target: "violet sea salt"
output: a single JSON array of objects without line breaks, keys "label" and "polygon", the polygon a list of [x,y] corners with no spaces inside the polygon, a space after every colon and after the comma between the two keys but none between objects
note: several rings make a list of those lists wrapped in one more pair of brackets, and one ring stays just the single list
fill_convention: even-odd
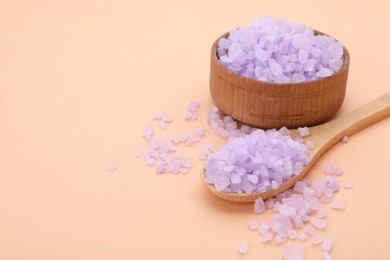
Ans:
[{"label": "violet sea salt", "polygon": [[231,30],[228,37],[219,39],[217,54],[222,65],[228,69],[242,76],[261,81],[282,83],[312,81],[321,78],[327,77],[332,75],[342,67],[343,63],[343,45],[330,36],[322,35],[316,35],[312,29],[304,25],[281,19],[275,19],[269,16],[265,16],[258,20],[254,20],[249,25],[236,29]]},{"label": "violet sea salt", "polygon": [[207,182],[215,185],[216,190],[226,192],[252,194],[250,193],[263,192],[270,189],[275,189],[295,175],[299,174],[308,161],[309,155],[309,151],[300,139],[293,140],[290,135],[283,135],[279,132],[275,130],[270,130],[266,131],[260,130],[255,130],[250,134],[243,137],[232,139],[215,153],[209,155],[208,160],[205,165],[205,174]]}]

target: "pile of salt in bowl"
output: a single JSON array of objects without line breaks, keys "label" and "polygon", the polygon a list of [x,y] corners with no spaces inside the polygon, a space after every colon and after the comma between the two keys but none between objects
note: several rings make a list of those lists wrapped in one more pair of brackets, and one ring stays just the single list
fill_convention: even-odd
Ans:
[{"label": "pile of salt in bowl", "polygon": [[330,76],[339,70],[343,64],[343,45],[330,36],[317,34],[309,27],[305,25],[281,19],[275,19],[269,16],[265,16],[257,20],[253,20],[249,25],[237,28],[231,30],[227,38],[221,38],[218,43],[217,54],[222,65],[231,71],[248,78],[266,82],[283,83],[311,81]]}]

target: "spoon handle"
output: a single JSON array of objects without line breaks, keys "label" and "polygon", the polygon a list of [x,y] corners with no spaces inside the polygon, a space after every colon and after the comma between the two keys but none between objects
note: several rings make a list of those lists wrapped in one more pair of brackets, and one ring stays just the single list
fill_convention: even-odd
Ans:
[{"label": "spoon handle", "polygon": [[313,127],[309,131],[319,139],[313,141],[318,144],[326,147],[322,149],[326,150],[339,141],[345,136],[350,136],[367,127],[389,116],[390,116],[390,92],[381,96],[367,104],[349,113],[339,117],[325,124]]}]

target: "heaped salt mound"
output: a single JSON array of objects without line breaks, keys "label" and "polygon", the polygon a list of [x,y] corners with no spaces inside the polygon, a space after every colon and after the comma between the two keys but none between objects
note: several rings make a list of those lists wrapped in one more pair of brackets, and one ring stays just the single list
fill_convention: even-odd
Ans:
[{"label": "heaped salt mound", "polygon": [[206,175],[206,182],[213,184],[218,191],[249,194],[259,192],[263,192],[270,189],[275,189],[295,175],[299,174],[308,161],[309,155],[309,151],[301,139],[294,140],[288,135],[283,135],[279,132],[275,130],[270,130],[266,131],[260,130],[255,130],[250,134],[243,137],[232,139],[215,153],[209,155],[208,160],[205,165]]},{"label": "heaped salt mound", "polygon": [[312,81],[321,78],[327,77],[332,75],[342,67],[343,63],[343,45],[330,36],[320,35],[316,35],[312,29],[304,25],[280,19],[275,19],[269,16],[265,16],[258,20],[254,20],[249,25],[236,29],[231,30],[228,37],[219,40],[217,53],[221,64],[230,70],[242,76],[261,81],[282,83]]}]

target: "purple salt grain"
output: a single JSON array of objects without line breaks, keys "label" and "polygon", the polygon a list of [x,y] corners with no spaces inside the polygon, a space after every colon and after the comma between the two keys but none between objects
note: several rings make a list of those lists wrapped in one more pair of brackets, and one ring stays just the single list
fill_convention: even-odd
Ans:
[{"label": "purple salt grain", "polygon": [[322,249],[325,251],[329,252],[331,250],[333,242],[331,239],[327,238],[325,239],[324,240],[322,245]]},{"label": "purple salt grain", "polygon": [[348,143],[349,141],[349,140],[348,136],[344,136],[341,141],[343,143]]},{"label": "purple salt grain", "polygon": [[262,242],[268,242],[273,240],[274,239],[274,235],[272,233],[268,232],[264,234],[262,240]]},{"label": "purple salt grain", "polygon": [[112,162],[108,163],[107,167],[109,171],[113,172],[114,171],[118,168],[118,165],[116,163]]},{"label": "purple salt grain", "polygon": [[349,189],[353,188],[353,184],[350,182],[346,182],[343,186],[344,189]]},{"label": "purple salt grain", "polygon": [[287,247],[283,249],[283,255],[285,260],[303,260],[304,258],[304,252],[302,248],[300,246],[296,245],[292,245]]},{"label": "purple salt grain", "polygon": [[252,221],[254,220],[250,221],[248,225],[251,230],[255,230],[258,229],[259,225],[260,224],[256,221]]},{"label": "purple salt grain", "polygon": [[332,258],[329,252],[327,251],[323,251],[323,260],[331,260]]},{"label": "purple salt grain", "polygon": [[231,30],[228,37],[219,39],[217,54],[222,65],[233,72],[248,78],[269,82],[285,83],[290,82],[299,82],[315,80],[319,78],[330,76],[341,68],[343,63],[343,45],[330,36],[316,35],[312,29],[304,25],[287,21],[282,19],[278,20],[267,16],[258,20],[254,20],[251,24],[240,28]]},{"label": "purple salt grain", "polygon": [[313,237],[311,241],[312,241],[312,244],[316,245],[322,242],[323,240],[323,238],[317,235],[318,236]]},{"label": "purple salt grain", "polygon": [[162,119],[165,123],[169,123],[172,122],[172,117],[168,115],[164,115]]},{"label": "purple salt grain", "polygon": [[138,148],[136,153],[136,157],[138,157],[138,158],[143,156],[143,150],[140,148]]},{"label": "purple salt grain", "polygon": [[301,233],[298,237],[298,238],[300,241],[304,241],[308,238],[307,237],[306,233]]},{"label": "purple salt grain", "polygon": [[298,131],[300,136],[303,137],[308,136],[310,135],[310,131],[309,131],[308,127],[298,127]]},{"label": "purple salt grain", "polygon": [[325,173],[328,174],[335,175],[336,171],[336,167],[332,162],[328,162],[326,165],[325,169],[324,170]]},{"label": "purple salt grain", "polygon": [[314,237],[318,234],[317,233],[313,226],[309,225],[307,225],[305,229],[305,232],[311,236]]},{"label": "purple salt grain", "polygon": [[317,214],[317,217],[321,219],[326,218],[328,214],[328,212],[324,209],[320,209]]},{"label": "purple salt grain", "polygon": [[264,212],[265,212],[266,208],[265,210],[265,205],[263,199],[260,197],[256,199],[254,205],[254,210],[256,214],[260,214]]},{"label": "purple salt grain", "polygon": [[331,208],[334,209],[339,210],[343,210],[345,207],[343,203],[339,202],[334,202],[331,204]]},{"label": "purple salt grain", "polygon": [[248,246],[246,242],[241,242],[239,246],[239,250],[240,254],[247,254],[248,250]]},{"label": "purple salt grain", "polygon": [[160,129],[165,130],[167,129],[167,125],[166,125],[165,121],[160,121],[159,125]]},{"label": "purple salt grain", "polygon": [[316,217],[311,217],[310,222],[313,226],[319,229],[324,229],[326,226],[326,221],[322,219],[320,219]]},{"label": "purple salt grain", "polygon": [[155,114],[154,112],[153,119],[160,120],[163,118],[163,113],[161,112],[156,112]]}]

